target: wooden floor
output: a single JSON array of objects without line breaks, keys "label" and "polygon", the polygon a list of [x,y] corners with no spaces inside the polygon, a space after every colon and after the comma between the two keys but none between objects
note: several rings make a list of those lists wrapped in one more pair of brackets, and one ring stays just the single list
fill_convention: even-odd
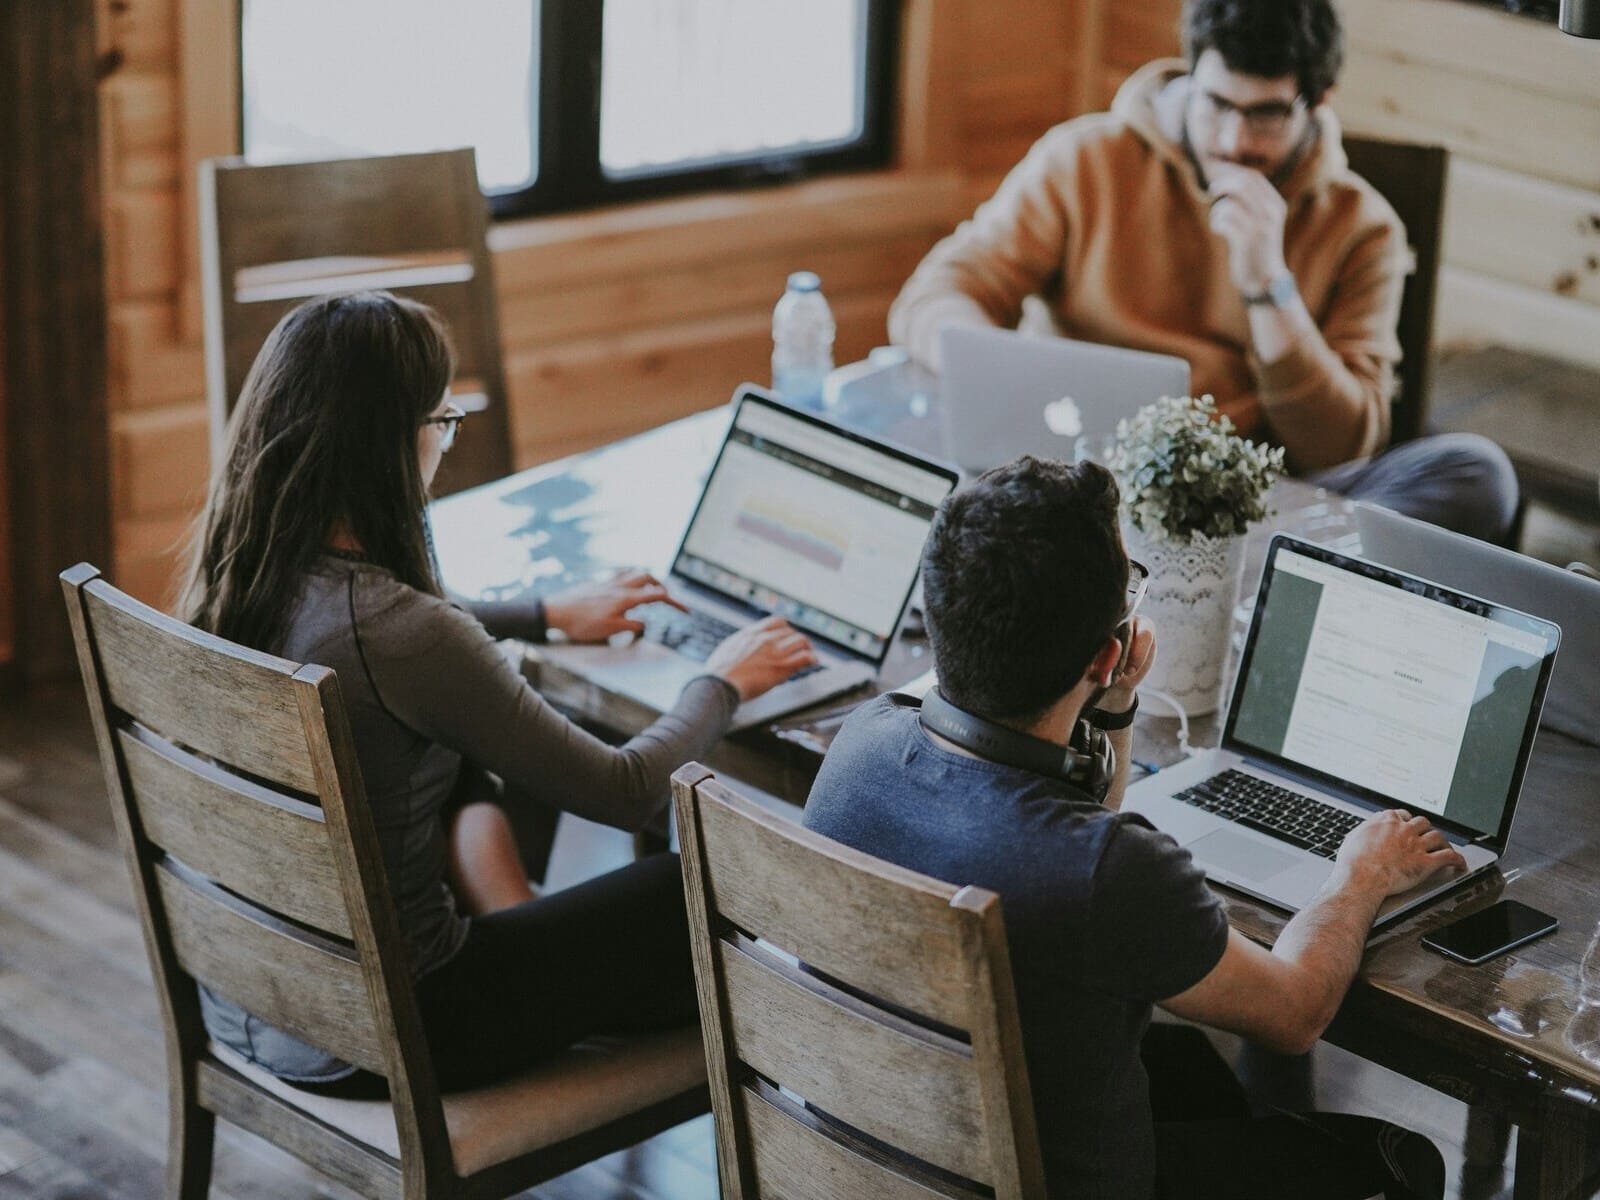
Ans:
[{"label": "wooden floor", "polygon": [[[155,997],[125,869],[118,853],[81,693],[66,690],[31,698],[27,706],[0,707],[0,1199],[92,1200],[103,1197],[145,1200],[163,1193],[166,1124],[165,1069]],[[710,1118],[701,1118],[627,1152],[598,1161],[526,1193],[551,1200],[703,1200],[717,1192]],[[234,1200],[293,1200],[353,1196],[273,1147],[221,1123],[212,1196]],[[627,839],[573,824],[558,843],[559,869],[569,881],[585,871],[605,869],[628,854]]]},{"label": "wooden floor", "polygon": [[[163,1053],[154,996],[126,874],[115,841],[83,700],[76,690],[64,689],[0,708],[0,1200],[25,1197],[71,1200],[112,1197],[142,1200],[162,1193],[166,1114]],[[1510,1170],[1462,1168],[1467,1112],[1458,1102],[1324,1045],[1314,1055],[1317,1106],[1397,1119],[1432,1137],[1444,1152],[1450,1171],[1450,1196],[1470,1200],[1509,1196]],[[711,1121],[705,1117],[624,1153],[596,1162],[527,1193],[552,1200],[702,1200],[716,1193]],[[249,1200],[350,1196],[277,1149],[221,1124],[213,1196]],[[563,823],[548,881],[555,888],[615,866],[630,855],[626,836],[569,819]],[[1526,549],[1554,561],[1595,557],[1595,530],[1536,512],[1529,522]]]}]

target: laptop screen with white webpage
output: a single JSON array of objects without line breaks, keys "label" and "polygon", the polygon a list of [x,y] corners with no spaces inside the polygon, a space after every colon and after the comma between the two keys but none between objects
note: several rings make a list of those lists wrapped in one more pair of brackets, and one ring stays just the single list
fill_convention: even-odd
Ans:
[{"label": "laptop screen with white webpage", "polygon": [[1385,806],[1403,807],[1501,851],[1505,846],[1559,640],[1559,628],[1547,621],[1280,535],[1274,540],[1225,727],[1223,745],[1311,782]]},{"label": "laptop screen with white webpage", "polygon": [[735,394],[734,415],[670,568],[670,587],[689,612],[683,614],[661,603],[632,610],[646,629],[637,641],[596,646],[554,645],[541,648],[541,657],[607,692],[659,713],[671,709],[687,682],[702,673],[717,644],[739,626],[773,613],[810,635],[818,663],[737,708],[731,729],[761,724],[874,681],[889,651],[918,574],[921,552],[935,510],[957,483],[957,471],[781,403],[752,385],[742,385]]},{"label": "laptop screen with white webpage", "polygon": [[1338,848],[1351,829],[1373,812],[1396,807],[1427,816],[1465,858],[1467,875],[1442,874],[1384,902],[1374,928],[1385,925],[1493,866],[1505,848],[1560,636],[1555,624],[1383,567],[1280,535],[1271,543],[1220,744],[1129,786],[1121,809],[1142,815],[1185,847],[1209,879],[1293,912],[1311,901],[1332,872]]},{"label": "laptop screen with white webpage", "polygon": [[805,632],[851,655],[882,665],[916,580],[922,550],[935,510],[956,483],[954,471],[775,402],[750,388],[740,396],[734,419],[672,565],[672,575],[709,589],[757,614],[777,613]]}]

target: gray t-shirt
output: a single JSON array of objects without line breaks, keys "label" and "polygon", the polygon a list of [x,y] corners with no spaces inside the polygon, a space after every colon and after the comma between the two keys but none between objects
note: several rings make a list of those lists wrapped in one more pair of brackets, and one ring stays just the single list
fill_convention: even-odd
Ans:
[{"label": "gray t-shirt", "polygon": [[1182,992],[1208,974],[1221,958],[1229,934],[1224,911],[1184,849],[1136,816],[1113,813],[1067,784],[1014,767],[960,755],[937,744],[921,726],[916,708],[880,696],[851,715],[834,741],[806,804],[804,825],[857,849],[955,885],[976,885],[995,891],[1001,898],[1040,1141],[1050,1195],[1125,1200],[1152,1195],[1154,1184],[1153,1128],[1139,1047],[1155,1002]]},{"label": "gray t-shirt", "polygon": [[[590,820],[632,830],[642,828],[668,805],[670,773],[685,761],[704,756],[724,734],[738,702],[731,685],[707,675],[688,683],[674,709],[622,746],[609,746],[563,717],[532,689],[491,635],[518,636],[542,635],[542,613],[531,603],[464,609],[400,583],[388,570],[329,554],[308,574],[279,655],[336,671],[392,893],[417,977],[443,964],[461,948],[468,928],[444,879],[447,845],[444,811],[465,760],[500,776],[508,786]],[[202,997],[208,1031],[222,1043],[285,1078],[322,1081],[350,1073],[349,1066],[276,1030],[212,993]]]}]

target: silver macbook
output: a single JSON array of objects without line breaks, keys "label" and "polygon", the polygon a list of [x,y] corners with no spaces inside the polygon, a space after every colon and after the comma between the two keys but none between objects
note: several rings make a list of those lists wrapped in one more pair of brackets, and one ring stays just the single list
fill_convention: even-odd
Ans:
[{"label": "silver macbook", "polygon": [[1026,454],[1072,462],[1078,438],[1101,439],[1114,433],[1118,422],[1159,398],[1189,394],[1189,365],[1181,358],[1049,336],[1030,336],[1007,330],[954,326],[940,333],[940,403],[945,456],[973,475]]},{"label": "silver macbook", "polygon": [[1542,718],[1543,726],[1592,744],[1600,743],[1600,672],[1593,668],[1600,663],[1600,582],[1535,559],[1365,503],[1355,505],[1355,521],[1363,557],[1555,621],[1562,629],[1563,653],[1551,676]]},{"label": "silver macbook", "polygon": [[1219,749],[1204,752],[1136,783],[1126,793],[1122,811],[1140,813],[1187,848],[1211,880],[1293,912],[1314,897],[1331,872],[1338,846],[1350,829],[1374,811],[1397,806],[1428,817],[1466,857],[1469,875],[1445,874],[1385,903],[1376,924],[1390,923],[1492,866],[1504,852],[1561,634],[1554,623],[1378,565],[1280,535],[1271,544]]},{"label": "silver macbook", "polygon": [[750,384],[735,392],[735,414],[673,561],[667,585],[692,610],[687,615],[664,604],[634,611],[648,628],[641,641],[620,645],[546,647],[542,653],[607,690],[632,698],[659,712],[672,708],[685,682],[705,671],[705,660],[719,641],[738,627],[775,612],[810,636],[821,662],[738,709],[734,729],[761,724],[874,680],[886,658],[918,574],[923,547],[934,512],[959,481],[957,471],[787,406]]}]

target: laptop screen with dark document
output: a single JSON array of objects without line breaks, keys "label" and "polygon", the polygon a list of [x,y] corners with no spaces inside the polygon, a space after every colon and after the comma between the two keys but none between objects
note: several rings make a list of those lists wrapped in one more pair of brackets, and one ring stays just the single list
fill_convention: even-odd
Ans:
[{"label": "laptop screen with dark document", "polygon": [[882,662],[916,579],[922,550],[936,507],[955,486],[956,474],[751,393],[745,393],[674,562],[673,572],[756,609],[779,614],[796,626],[858,656]]},{"label": "laptop screen with dark document", "polygon": [[1229,714],[1224,746],[1386,805],[1399,805],[1455,829],[1504,841],[1559,640],[1559,629],[1549,622],[1370,564],[1281,537],[1273,543]]}]

